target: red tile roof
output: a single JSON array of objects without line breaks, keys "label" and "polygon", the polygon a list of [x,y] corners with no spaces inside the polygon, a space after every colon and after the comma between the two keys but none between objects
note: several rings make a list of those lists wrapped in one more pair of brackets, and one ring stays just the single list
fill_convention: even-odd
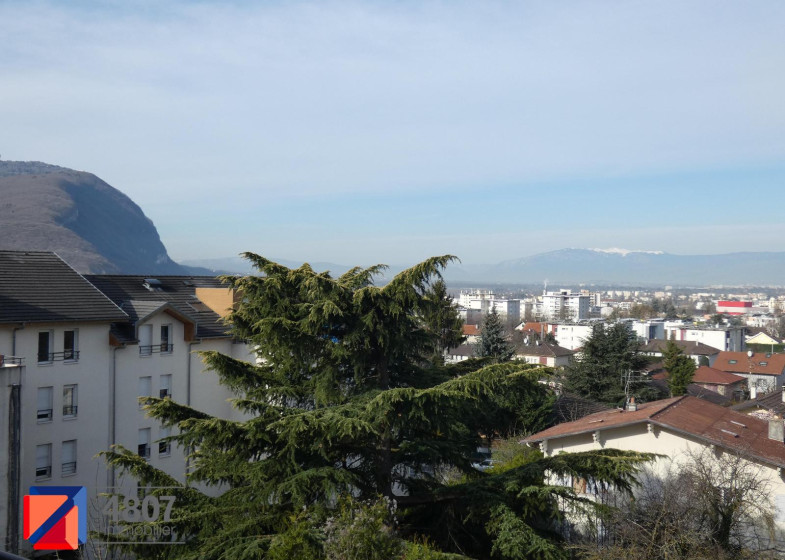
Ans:
[{"label": "red tile roof", "polygon": [[757,353],[753,353],[752,357],[748,357],[747,352],[730,352],[722,351],[717,357],[712,367],[726,372],[737,373],[748,373],[768,375],[781,375],[785,370],[785,354]]},{"label": "red tile roof", "polygon": [[463,325],[463,335],[466,336],[477,336],[480,334],[480,330],[478,326],[476,325],[470,325],[467,324]]},{"label": "red tile roof", "polygon": [[640,423],[648,423],[736,451],[761,461],[780,467],[785,467],[785,443],[769,439],[767,422],[691,396],[682,396],[639,405],[638,411],[629,412],[617,410],[595,413],[574,422],[563,423],[528,437],[524,441],[530,443]]},{"label": "red tile roof", "polygon": [[744,377],[723,371],[707,366],[700,366],[695,372],[693,379],[693,383],[702,383],[711,384],[728,385],[746,381]]}]

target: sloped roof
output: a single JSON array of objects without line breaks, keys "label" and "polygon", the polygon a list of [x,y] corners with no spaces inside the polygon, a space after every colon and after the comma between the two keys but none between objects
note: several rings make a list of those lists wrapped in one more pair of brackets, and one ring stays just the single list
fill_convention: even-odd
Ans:
[{"label": "sloped roof", "polygon": [[782,344],[782,340],[772,336],[766,332],[758,332],[751,335],[746,338],[746,342],[749,344]]},{"label": "sloped roof", "polygon": [[557,357],[572,356],[576,352],[560,346],[556,344],[548,343],[540,343],[542,344],[522,345],[516,348],[515,353],[516,355],[525,356],[536,356]]},{"label": "sloped roof", "polygon": [[[217,278],[208,276],[157,276],[152,279],[148,276],[134,275],[86,275],[87,279],[113,301],[124,308],[129,307],[139,318],[139,313],[156,309],[167,303],[180,314],[193,321],[197,325],[196,338],[224,338],[230,336],[228,328],[219,315],[200,302],[195,295],[197,288],[227,288]],[[122,325],[118,325],[112,332],[122,341],[128,334]],[[156,280],[152,284],[148,280]]]},{"label": "sloped roof", "polygon": [[726,372],[739,373],[743,374],[747,373],[766,375],[781,375],[785,370],[785,354],[769,353],[753,353],[750,358],[746,352],[731,352],[723,351],[717,357],[712,367]]},{"label": "sloped roof", "polygon": [[783,402],[783,391],[775,391],[768,394],[742,402],[732,408],[740,412],[747,412],[757,408],[761,408],[769,411],[781,417],[785,417],[785,402]]},{"label": "sloped roof", "polygon": [[746,381],[746,378],[707,366],[700,366],[695,372],[693,378],[693,383],[700,383],[724,385],[728,385]]},{"label": "sloped roof", "polygon": [[0,323],[39,322],[117,321],[128,320],[127,315],[112,301],[53,252],[0,250]]},{"label": "sloped roof", "polygon": [[[720,349],[715,348],[705,344],[695,341],[672,341],[686,355],[691,355],[712,356],[720,353]],[[641,346],[640,351],[644,353],[664,353],[669,341],[667,340],[653,339]]]},{"label": "sloped roof", "polygon": [[616,410],[592,414],[574,422],[560,424],[531,436],[523,440],[531,443],[540,441],[641,423],[648,423],[736,451],[761,461],[785,468],[785,443],[768,439],[768,422],[704,400],[689,396],[682,396],[639,405],[638,410],[631,412]]},{"label": "sloped roof", "polygon": [[478,325],[466,324],[463,327],[463,336],[477,336],[481,333]]},{"label": "sloped roof", "polygon": [[472,344],[462,344],[454,348],[448,349],[447,354],[451,356],[468,357],[474,357],[476,352],[476,345]]}]

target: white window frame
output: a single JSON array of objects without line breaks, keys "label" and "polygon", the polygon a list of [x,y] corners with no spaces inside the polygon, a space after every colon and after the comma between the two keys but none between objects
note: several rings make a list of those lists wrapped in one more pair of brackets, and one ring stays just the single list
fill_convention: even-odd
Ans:
[{"label": "white window frame", "polygon": [[[63,386],[63,418],[73,418],[77,416],[78,412],[78,384],[67,384]],[[70,404],[66,402],[67,389],[71,389],[71,399]],[[67,412],[67,408],[71,409]]]},{"label": "white window frame", "polygon": [[[53,421],[53,386],[46,386],[44,387],[38,387],[37,392],[37,423],[49,423]],[[46,395],[48,391],[48,399],[44,398],[42,399],[42,395]],[[48,411],[48,416],[46,415],[42,416],[42,412],[45,412]],[[42,409],[42,404],[46,405]],[[42,400],[46,402],[42,402]]]},{"label": "white window frame", "polygon": [[36,448],[35,477],[36,481],[52,479],[52,443],[37,445]]},{"label": "white window frame", "polygon": [[65,477],[75,475],[77,472],[77,439],[67,440],[62,442],[61,453],[61,476]]}]

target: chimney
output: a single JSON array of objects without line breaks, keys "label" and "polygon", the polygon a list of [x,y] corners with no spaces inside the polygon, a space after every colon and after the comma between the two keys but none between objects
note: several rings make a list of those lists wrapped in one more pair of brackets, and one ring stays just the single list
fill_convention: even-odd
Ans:
[{"label": "chimney", "polygon": [[626,411],[633,412],[638,410],[638,406],[636,402],[635,401],[635,397],[630,397],[630,398],[626,405]]},{"label": "chimney", "polygon": [[775,419],[770,419],[769,422],[768,436],[770,440],[774,440],[780,442],[785,441],[785,425],[782,419],[777,418]]},{"label": "chimney", "polygon": [[757,395],[757,389],[756,385],[752,385],[750,388],[750,399],[752,400],[756,399]]}]

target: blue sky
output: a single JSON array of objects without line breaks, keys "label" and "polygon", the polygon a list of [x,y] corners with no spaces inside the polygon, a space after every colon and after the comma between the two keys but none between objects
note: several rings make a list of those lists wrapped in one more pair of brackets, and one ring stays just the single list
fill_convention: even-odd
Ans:
[{"label": "blue sky", "polygon": [[752,250],[784,250],[785,164],[785,4],[779,1],[537,2],[15,2],[0,2],[0,153],[5,160],[39,160],[93,172],[133,198],[153,220],[174,259],[221,257],[248,250],[275,257],[346,263],[409,263],[432,254],[454,253],[468,263],[492,262],[565,247],[621,247],[689,254]]}]

